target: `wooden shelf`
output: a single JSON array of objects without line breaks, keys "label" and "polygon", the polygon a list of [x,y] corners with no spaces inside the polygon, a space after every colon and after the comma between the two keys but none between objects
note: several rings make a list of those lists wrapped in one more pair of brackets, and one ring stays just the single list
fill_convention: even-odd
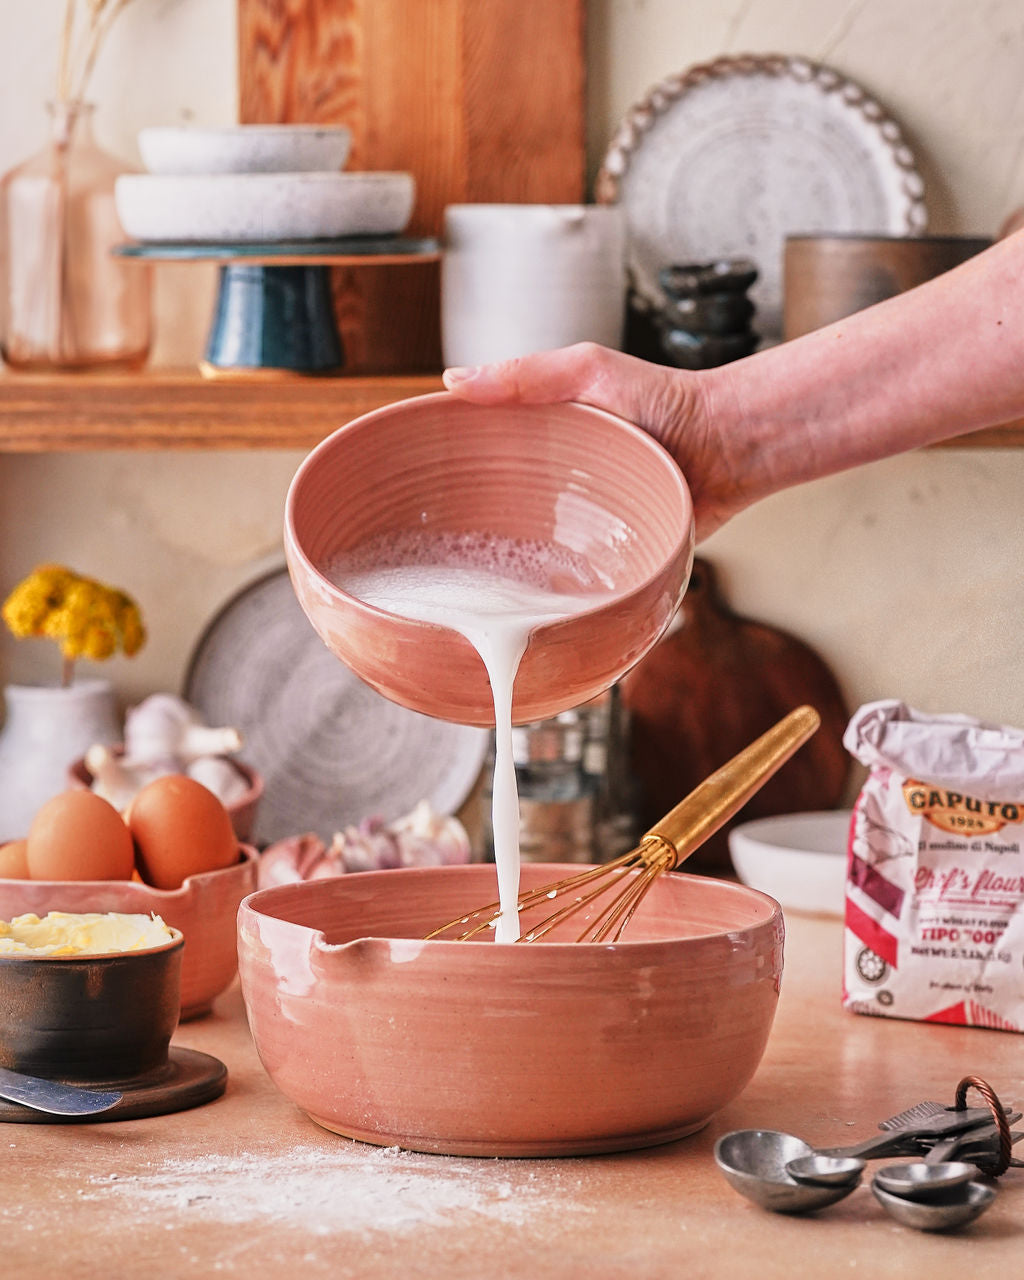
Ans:
[{"label": "wooden shelf", "polygon": [[1024,420],[1017,420],[997,427],[980,430],[974,433],[952,438],[932,447],[941,448],[979,449],[984,448],[1011,448],[1024,447]]},{"label": "wooden shelf", "polygon": [[[323,377],[240,375],[206,380],[195,369],[146,371],[134,374],[36,375],[0,373],[0,454],[118,450],[195,450],[308,449],[350,419],[394,401],[443,389],[439,374]],[[1024,420],[950,440],[937,448],[1024,448]]]},{"label": "wooden shelf", "polygon": [[130,374],[37,375],[0,374],[0,452],[200,449],[204,450],[265,449],[307,449],[352,418],[394,401],[443,389],[439,374],[371,377],[321,377],[241,375],[206,380],[194,370],[159,370]]}]

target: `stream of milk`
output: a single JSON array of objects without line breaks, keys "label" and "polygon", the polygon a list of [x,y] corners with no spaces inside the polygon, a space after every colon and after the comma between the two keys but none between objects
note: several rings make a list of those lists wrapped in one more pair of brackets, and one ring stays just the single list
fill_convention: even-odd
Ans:
[{"label": "stream of milk", "polygon": [[516,942],[519,936],[518,901],[520,870],[518,790],[513,756],[512,713],[514,681],[532,633],[537,627],[607,603],[613,594],[585,558],[550,544],[493,538],[487,535],[414,535],[368,542],[330,567],[330,578],[346,592],[374,606],[416,620],[441,624],[463,635],[478,652],[487,670],[494,704],[495,756],[492,807],[493,842],[501,913],[495,928],[495,942]]}]

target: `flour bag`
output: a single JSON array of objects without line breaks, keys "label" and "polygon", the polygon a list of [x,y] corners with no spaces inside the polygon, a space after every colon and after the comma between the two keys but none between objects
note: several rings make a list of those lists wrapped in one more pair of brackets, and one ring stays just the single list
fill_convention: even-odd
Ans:
[{"label": "flour bag", "polygon": [[925,715],[898,701],[879,701],[861,707],[845,730],[844,745],[870,772],[855,804],[850,835],[845,910],[843,1005],[857,1013],[1019,1031],[1024,1025],[1024,731],[956,715]]}]

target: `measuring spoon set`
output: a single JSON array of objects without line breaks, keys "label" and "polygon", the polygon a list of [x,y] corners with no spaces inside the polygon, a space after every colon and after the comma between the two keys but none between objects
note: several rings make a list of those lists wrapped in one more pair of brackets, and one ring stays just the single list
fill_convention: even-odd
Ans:
[{"label": "measuring spoon set", "polygon": [[[847,1197],[859,1186],[868,1160],[908,1157],[907,1163],[886,1163],[872,1178],[871,1189],[879,1205],[898,1222],[923,1231],[951,1231],[971,1223],[992,1204],[997,1191],[984,1177],[996,1178],[1010,1166],[1024,1163],[1012,1158],[1012,1146],[1024,1133],[1010,1130],[1022,1113],[1005,1109],[989,1086],[977,1077],[965,1077],[958,1087],[954,1106],[924,1101],[880,1123],[881,1133],[850,1147],[815,1148],[793,1135],[765,1129],[737,1130],[722,1136],[715,1145],[715,1160],[728,1183],[744,1197],[773,1212],[800,1214],[822,1209]],[[973,1086],[985,1096],[985,1107],[966,1107],[966,1092]]]}]

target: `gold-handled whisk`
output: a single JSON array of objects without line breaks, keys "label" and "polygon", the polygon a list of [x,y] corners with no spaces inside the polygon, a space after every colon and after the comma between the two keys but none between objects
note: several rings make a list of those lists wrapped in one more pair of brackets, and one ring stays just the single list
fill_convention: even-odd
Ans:
[{"label": "gold-handled whisk", "polygon": [[[519,942],[532,942],[544,937],[562,923],[594,906],[595,912],[575,941],[617,941],[653,882],[664,872],[677,868],[736,813],[818,728],[821,719],[813,707],[804,706],[797,708],[707,778],[644,836],[636,848],[613,860],[522,893],[516,903],[520,917],[540,907],[555,905],[554,911],[523,930]],[[500,903],[492,903],[469,912],[426,935],[428,939],[467,941],[493,928],[500,914]],[[614,890],[611,900],[599,902]]]}]

